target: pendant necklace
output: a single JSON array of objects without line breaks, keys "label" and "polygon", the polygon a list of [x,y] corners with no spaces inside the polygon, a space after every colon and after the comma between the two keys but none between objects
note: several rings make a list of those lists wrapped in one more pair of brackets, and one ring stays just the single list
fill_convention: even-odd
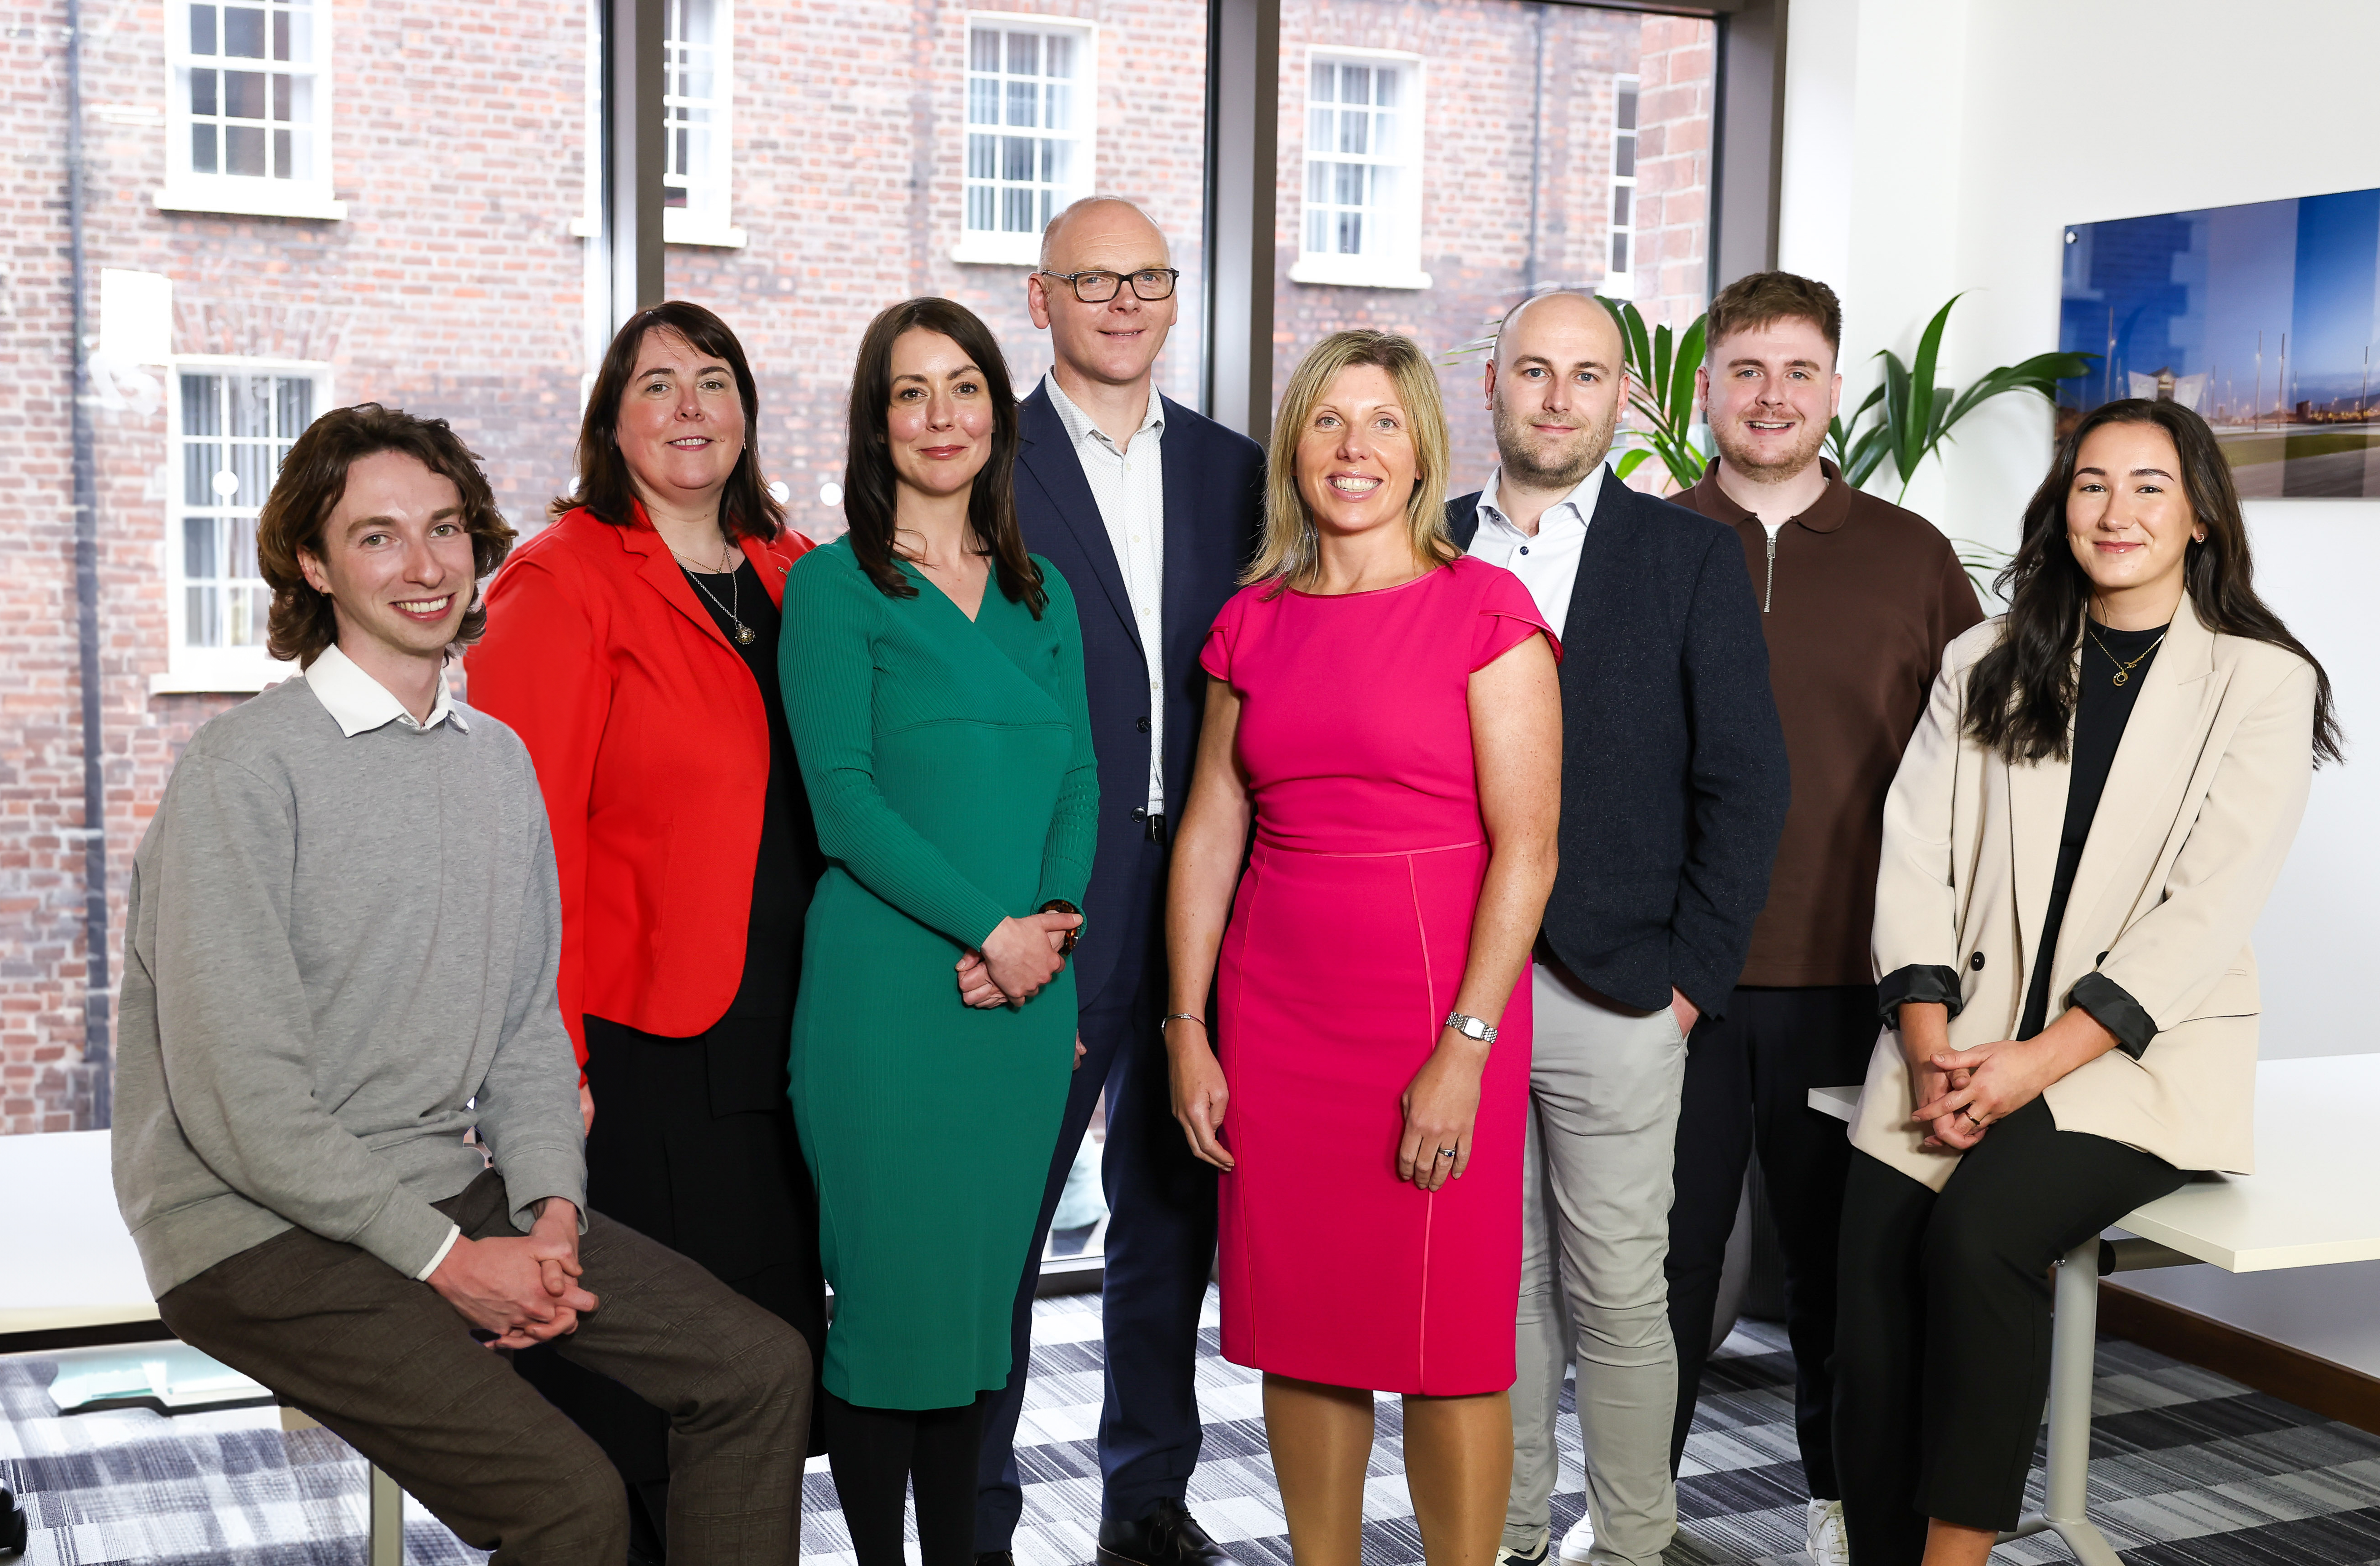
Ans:
[{"label": "pendant necklace", "polygon": [[729,603],[722,605],[701,579],[704,574],[684,556],[672,550],[673,553],[686,570],[689,579],[710,603],[726,614],[733,625],[732,638],[739,645],[749,646],[757,637],[757,630],[740,620],[740,572],[733,569],[725,573],[730,577],[731,596]]},{"label": "pendant necklace", "polygon": [[2112,682],[2117,686],[2120,687],[2128,683],[2131,672],[2155,651],[2165,638],[2164,632],[2142,653],[2128,662],[2116,658],[2092,629],[2086,616],[2085,631],[2094,643],[2116,668]]}]

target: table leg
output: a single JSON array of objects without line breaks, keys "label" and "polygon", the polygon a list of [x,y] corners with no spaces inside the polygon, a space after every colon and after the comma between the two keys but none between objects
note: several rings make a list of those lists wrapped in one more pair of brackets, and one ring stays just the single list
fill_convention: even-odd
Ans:
[{"label": "table leg", "polygon": [[2053,1351],[2046,1471],[2046,1495],[2044,1511],[2026,1517],[2003,1541],[2054,1530],[2082,1566],[2122,1566],[2119,1557],[2086,1514],[2100,1241],[2095,1236],[2066,1255],[2058,1269],[2053,1326]]},{"label": "table leg", "polygon": [[405,1495],[396,1482],[375,1465],[370,1468],[369,1547],[369,1566],[403,1566],[405,1557],[403,1518]]}]

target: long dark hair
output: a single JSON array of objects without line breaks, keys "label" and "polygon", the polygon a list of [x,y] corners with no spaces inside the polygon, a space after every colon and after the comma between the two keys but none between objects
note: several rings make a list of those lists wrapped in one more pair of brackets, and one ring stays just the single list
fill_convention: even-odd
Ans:
[{"label": "long dark hair", "polygon": [[1011,601],[1023,601],[1037,620],[1048,600],[1039,571],[1025,549],[1014,503],[1014,467],[1021,439],[1017,407],[1001,348],[988,327],[965,307],[944,298],[923,296],[888,307],[870,322],[860,345],[852,380],[844,502],[852,552],[873,583],[889,598],[912,598],[917,589],[897,564],[895,542],[897,480],[889,446],[888,420],[892,389],[891,361],[893,346],[902,334],[916,328],[947,336],[966,355],[986,383],[994,415],[990,453],[969,491],[968,521],[974,549],[991,557],[1001,590]]},{"label": "long dark hair", "polygon": [[719,527],[727,540],[775,540],[783,528],[783,509],[762,480],[759,443],[759,423],[757,384],[738,339],[722,319],[699,305],[673,299],[638,312],[619,330],[603,357],[587,402],[576,455],[577,483],[574,493],[552,500],[548,512],[555,518],[582,506],[602,521],[624,528],[632,524],[637,499],[632,476],[615,438],[619,408],[635,372],[643,340],[650,332],[663,331],[681,337],[698,352],[726,363],[735,380],[745,418],[744,446],[722,495]]},{"label": "long dark hair", "polygon": [[2010,604],[1998,643],[1977,662],[1970,677],[1963,722],[1967,734],[2013,764],[2067,759],[2078,688],[2074,657],[2092,586],[2068,542],[2066,510],[2082,444],[2095,430],[2115,423],[2155,424],[2169,435],[2179,456],[2183,491],[2204,539],[2185,545],[2184,578],[2189,603],[2208,630],[2283,648],[2313,666],[2317,683],[2312,744],[2316,762],[2342,759],[2343,737],[2337,722],[2330,683],[2322,666],[2255,593],[2248,538],[2231,471],[2210,428],[2201,417],[2177,402],[2126,399],[2106,403],[2084,416],[2059,444],[2050,470],[2025,508],[2020,548],[1995,585]]}]

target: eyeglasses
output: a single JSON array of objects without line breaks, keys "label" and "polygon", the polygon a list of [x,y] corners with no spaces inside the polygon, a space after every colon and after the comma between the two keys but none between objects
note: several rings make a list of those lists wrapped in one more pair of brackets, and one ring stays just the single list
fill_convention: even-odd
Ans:
[{"label": "eyeglasses", "polygon": [[[1094,270],[1069,273],[1044,272],[1040,275],[1070,284],[1078,300],[1087,303],[1102,303],[1113,300],[1126,278],[1113,272]],[[1141,301],[1157,302],[1172,296],[1180,270],[1168,267],[1139,270],[1128,275],[1134,294]]]}]

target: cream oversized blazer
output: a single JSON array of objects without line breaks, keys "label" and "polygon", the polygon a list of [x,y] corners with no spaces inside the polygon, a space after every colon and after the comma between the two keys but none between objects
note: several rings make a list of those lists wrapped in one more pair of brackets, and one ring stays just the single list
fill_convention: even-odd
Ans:
[{"label": "cream oversized blazer", "polygon": [[[1910,965],[1954,969],[1962,1004],[1949,1023],[1949,1045],[1960,1050],[2015,1035],[2034,963],[2051,961],[2050,1019],[2061,1014],[2074,983],[2096,969],[2140,1004],[2158,1031],[2139,1059],[2114,1049],[2053,1084],[2045,1094],[2058,1129],[2106,1135],[2188,1170],[2251,1171],[2259,994],[2250,935],[2296,832],[2309,791],[2315,682],[2313,665],[2278,647],[2206,630],[2185,598],[2136,698],[2077,869],[2055,953],[2037,952],[2058,856],[2070,770],[2064,760],[2013,766],[1960,732],[1968,673],[2001,635],[1997,616],[1954,639],[1887,799],[1872,953],[1879,979]],[[1888,1026],[1877,1041],[1851,1132],[1853,1146],[1938,1191],[1958,1164],[1956,1151],[1923,1149],[1897,1031]]]}]

